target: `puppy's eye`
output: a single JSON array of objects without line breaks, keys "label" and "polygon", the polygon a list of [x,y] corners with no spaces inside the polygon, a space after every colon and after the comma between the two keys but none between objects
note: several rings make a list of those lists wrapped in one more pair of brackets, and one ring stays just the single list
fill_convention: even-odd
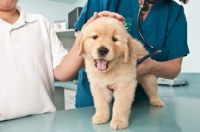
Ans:
[{"label": "puppy's eye", "polygon": [[113,42],[115,42],[119,40],[115,37],[112,37]]},{"label": "puppy's eye", "polygon": [[95,35],[91,38],[96,39],[99,37],[96,35]]}]

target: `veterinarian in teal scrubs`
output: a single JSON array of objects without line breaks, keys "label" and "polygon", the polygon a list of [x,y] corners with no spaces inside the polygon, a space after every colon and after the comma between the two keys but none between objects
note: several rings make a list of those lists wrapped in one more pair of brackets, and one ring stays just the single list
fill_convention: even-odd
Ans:
[{"label": "veterinarian in teal scrubs", "polygon": [[[187,55],[189,51],[187,43],[187,24],[185,15],[183,7],[177,3],[171,0],[164,0],[154,5],[149,10],[146,17],[143,21],[139,21],[140,29],[142,34],[147,41],[154,47],[158,49],[162,50],[162,52],[152,57],[153,61],[149,61],[143,62],[145,64],[140,64],[137,68],[144,67],[148,68],[148,66],[152,64],[151,70],[151,74],[152,73],[159,77],[170,78],[175,78],[179,74],[182,62],[182,58]],[[132,19],[131,28],[128,32],[135,38],[142,42],[145,48],[150,52],[154,52],[156,50],[149,47],[143,40],[139,34],[137,28],[137,19],[139,7],[140,0],[88,0],[82,11],[82,12],[78,20],[74,25],[76,29],[80,31],[83,25],[93,16],[94,12],[98,12],[105,11],[115,12],[123,16],[124,18],[128,18]],[[79,72],[78,84],[77,88],[76,101],[76,106],[77,108],[89,106],[93,106],[93,98],[90,92],[89,83],[84,68],[82,68]],[[143,90],[139,84],[136,91],[135,101],[143,100],[148,98]],[[183,3],[187,1],[182,0]]]}]

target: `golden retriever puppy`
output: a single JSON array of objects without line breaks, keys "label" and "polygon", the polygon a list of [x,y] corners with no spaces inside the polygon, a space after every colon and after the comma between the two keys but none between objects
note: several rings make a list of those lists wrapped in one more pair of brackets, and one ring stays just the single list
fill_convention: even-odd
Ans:
[{"label": "golden retriever puppy", "polygon": [[[84,54],[85,62],[85,68],[90,85],[91,92],[94,99],[94,103],[96,110],[96,112],[92,119],[94,124],[101,124],[105,123],[109,120],[110,112],[110,103],[113,95],[115,99],[112,111],[112,119],[110,124],[111,128],[116,129],[122,129],[127,127],[129,123],[129,117],[132,103],[134,98],[134,94],[136,89],[137,83],[141,83],[150,100],[150,103],[155,106],[162,106],[163,102],[159,98],[157,91],[157,79],[155,75],[149,74],[137,77],[136,75],[137,55],[144,55],[148,54],[140,42],[130,36],[121,22],[114,18],[108,17],[102,17],[97,19],[90,24],[82,30],[76,41],[78,42],[79,54],[80,55]],[[112,91],[108,89],[108,85],[116,85],[116,90]]]}]

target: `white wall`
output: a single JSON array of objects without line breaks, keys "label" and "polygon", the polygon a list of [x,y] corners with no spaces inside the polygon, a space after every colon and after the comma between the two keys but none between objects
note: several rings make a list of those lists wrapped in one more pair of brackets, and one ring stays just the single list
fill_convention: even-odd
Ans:
[{"label": "white wall", "polygon": [[[196,72],[200,73],[200,24],[199,9],[200,1],[198,0],[189,0],[189,2],[187,4],[183,5],[184,7],[187,20],[188,24],[188,43],[190,51],[190,54],[186,57],[184,58],[183,62],[182,71],[180,72],[192,72],[192,73]],[[180,3],[179,0],[174,0],[176,1]]]},{"label": "white wall", "polygon": [[87,1],[88,0],[79,0],[75,3],[76,6],[79,7],[77,6],[83,7]]},{"label": "white wall", "polygon": [[22,7],[23,7],[24,11],[28,13],[40,14],[47,18],[52,24],[57,20],[66,20],[67,26],[68,24],[68,13],[73,10],[76,6],[77,5],[71,4],[60,2],[49,1],[43,0],[19,0],[18,5]]},{"label": "white wall", "polygon": [[[33,0],[19,0],[18,5],[22,7],[27,13],[40,14],[47,18],[50,23],[52,24],[57,20],[66,20],[66,27],[68,27],[68,13],[72,11],[74,8],[79,7],[83,7],[87,0],[74,0],[76,1],[70,0]],[[75,39],[74,37],[59,37],[60,41],[62,42],[64,47],[69,50],[70,50],[74,43]],[[54,2],[56,1],[62,1],[60,2]]]},{"label": "white wall", "polygon": [[[184,58],[183,62],[182,71],[180,72],[192,72],[192,73],[196,72],[200,73],[200,23],[200,18],[198,14],[198,13],[200,2],[199,0],[189,0],[189,4],[184,5],[185,11],[186,16],[188,24],[188,43],[190,51],[190,54]],[[19,0],[19,5],[20,5],[24,8],[26,12],[31,13],[36,13],[41,14],[44,16],[52,23],[56,20],[62,20],[64,19],[67,23],[68,17],[68,12],[72,11],[75,7],[85,6],[84,5],[87,0],[78,0],[76,3],[72,4],[62,3],[49,1],[41,0]],[[179,3],[180,3],[179,0],[174,0]]]}]

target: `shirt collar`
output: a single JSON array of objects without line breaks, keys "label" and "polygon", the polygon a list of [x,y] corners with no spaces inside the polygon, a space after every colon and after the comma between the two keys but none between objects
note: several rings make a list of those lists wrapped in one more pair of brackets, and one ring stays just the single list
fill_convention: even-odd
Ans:
[{"label": "shirt collar", "polygon": [[22,26],[26,24],[26,23],[30,23],[36,21],[36,19],[35,15],[25,13],[21,7],[17,5],[16,8],[20,14],[20,15],[17,21],[12,25],[11,25],[5,21],[0,18],[0,22],[4,24],[6,25],[4,26],[12,27],[13,28],[17,28]]},{"label": "shirt collar", "polygon": [[20,14],[20,16],[18,20],[22,20],[22,21],[30,23],[28,22],[34,22],[36,19],[33,15],[25,13],[21,7],[17,5],[16,8],[18,10]]}]

